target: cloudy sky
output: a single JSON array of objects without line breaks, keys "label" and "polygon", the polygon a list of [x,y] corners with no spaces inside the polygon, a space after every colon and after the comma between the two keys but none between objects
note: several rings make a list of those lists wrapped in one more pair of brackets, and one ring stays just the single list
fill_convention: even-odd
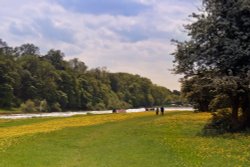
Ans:
[{"label": "cloudy sky", "polygon": [[32,43],[39,47],[42,53],[46,53],[50,48],[59,49],[65,53],[65,59],[78,58],[86,63],[89,68],[102,67],[107,67],[110,72],[128,72],[150,78],[153,82],[159,85],[168,87],[170,89],[180,89],[178,80],[181,76],[172,75],[170,69],[173,68],[173,58],[170,54],[175,50],[175,46],[171,44],[171,39],[183,40],[187,38],[183,28],[183,25],[189,22],[188,15],[196,11],[200,4],[200,0],[41,0],[37,1],[31,0],[0,0],[0,20],[1,24],[0,29],[0,38],[11,46],[19,46],[25,43]]}]

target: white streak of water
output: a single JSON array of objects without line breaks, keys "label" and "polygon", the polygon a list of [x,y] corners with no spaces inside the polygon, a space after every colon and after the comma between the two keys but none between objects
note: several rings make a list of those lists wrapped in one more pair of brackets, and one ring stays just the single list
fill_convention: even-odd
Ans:
[{"label": "white streak of water", "polygon": [[[23,119],[30,118],[47,117],[68,117],[76,115],[80,115],[95,114],[111,114],[112,112],[112,110],[108,110],[106,111],[86,111],[70,112],[72,111],[66,112],[58,112],[48,113],[44,113],[34,114],[36,113],[28,114],[14,114],[4,115],[0,115],[0,119]],[[172,107],[170,108],[165,108],[165,110],[166,112],[171,111],[194,111],[194,109],[192,108],[184,108]],[[145,108],[140,108],[136,109],[128,109],[127,108],[126,113],[130,113],[143,112],[145,111]]]}]

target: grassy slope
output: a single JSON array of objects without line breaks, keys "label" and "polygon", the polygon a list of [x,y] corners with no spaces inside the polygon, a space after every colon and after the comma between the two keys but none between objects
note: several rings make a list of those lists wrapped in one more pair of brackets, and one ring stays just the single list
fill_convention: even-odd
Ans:
[{"label": "grassy slope", "polygon": [[[250,136],[242,134],[229,134],[218,137],[202,137],[199,133],[206,120],[210,117],[207,113],[196,114],[189,112],[171,112],[162,117],[144,113],[140,114],[135,117],[129,117],[125,120],[111,122],[107,119],[106,123],[88,126],[76,127],[68,127],[66,126],[62,129],[45,133],[40,133],[18,136],[14,143],[7,148],[0,152],[0,166],[6,167],[24,166],[22,167],[44,166],[48,167],[65,166],[110,167],[143,167],[190,166],[223,166],[227,167],[234,166],[250,166]],[[58,121],[51,119],[32,119],[19,121],[16,125],[16,121],[6,122],[2,121],[2,129],[11,128],[19,128],[24,125],[32,125],[36,126],[36,121],[41,124],[47,124],[52,121]],[[84,116],[82,117],[75,117],[75,120],[79,119],[85,119],[92,120],[101,117],[105,118],[109,116]],[[61,118],[60,121],[65,120],[65,123],[70,118]],[[111,117],[121,117],[118,114]]]}]

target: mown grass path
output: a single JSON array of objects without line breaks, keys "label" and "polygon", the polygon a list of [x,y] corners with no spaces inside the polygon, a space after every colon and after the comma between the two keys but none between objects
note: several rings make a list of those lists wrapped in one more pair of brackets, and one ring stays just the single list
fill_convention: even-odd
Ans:
[{"label": "mown grass path", "polygon": [[206,121],[210,118],[210,114],[205,113],[181,112],[170,112],[163,116],[155,116],[154,113],[146,113],[103,115],[81,116],[66,118],[50,118],[7,121],[0,120],[0,147],[0,166],[3,167],[30,167],[65,167],[77,166],[96,167],[160,167],[186,166],[190,167],[201,166],[223,166],[227,167],[234,166],[250,166],[250,136],[247,134],[227,134],[222,136],[212,137],[205,137],[199,134]]}]

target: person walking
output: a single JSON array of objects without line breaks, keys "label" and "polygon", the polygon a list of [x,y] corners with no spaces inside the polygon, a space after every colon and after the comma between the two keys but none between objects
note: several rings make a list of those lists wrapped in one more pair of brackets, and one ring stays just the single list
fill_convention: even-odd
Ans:
[{"label": "person walking", "polygon": [[160,114],[159,113],[159,108],[157,106],[156,111],[156,115]]},{"label": "person walking", "polygon": [[160,109],[161,113],[161,115],[164,115],[164,109],[163,105]]}]

